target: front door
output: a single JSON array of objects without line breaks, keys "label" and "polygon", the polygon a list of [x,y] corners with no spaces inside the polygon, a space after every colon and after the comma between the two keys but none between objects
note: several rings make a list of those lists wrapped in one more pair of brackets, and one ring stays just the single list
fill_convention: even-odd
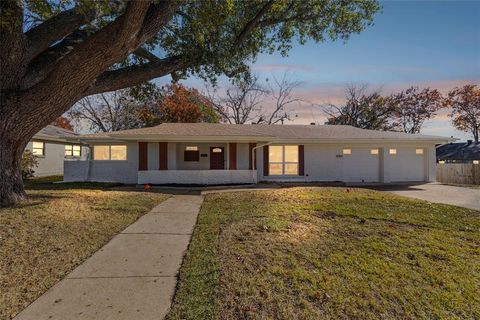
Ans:
[{"label": "front door", "polygon": [[213,170],[223,170],[224,168],[224,147],[210,147],[210,169]]}]

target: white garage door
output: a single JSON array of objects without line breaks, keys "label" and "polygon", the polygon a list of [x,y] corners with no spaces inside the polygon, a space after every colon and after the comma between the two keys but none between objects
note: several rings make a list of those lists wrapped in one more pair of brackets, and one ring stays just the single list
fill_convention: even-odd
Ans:
[{"label": "white garage door", "polygon": [[422,149],[418,149],[423,151],[417,153],[417,148],[397,148],[397,155],[392,155],[388,154],[390,166],[389,165],[390,182],[416,182],[425,181],[425,151]]},{"label": "white garage door", "polygon": [[350,155],[344,153],[343,157],[344,181],[349,182],[378,182],[379,180],[380,164],[379,155],[374,152],[372,153],[372,149],[360,148],[352,148]]}]

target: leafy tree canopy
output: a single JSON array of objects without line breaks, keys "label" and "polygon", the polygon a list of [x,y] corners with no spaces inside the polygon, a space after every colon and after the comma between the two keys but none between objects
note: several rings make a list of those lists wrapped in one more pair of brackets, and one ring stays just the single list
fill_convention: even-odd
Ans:
[{"label": "leafy tree canopy", "polygon": [[[173,71],[172,75],[176,80],[194,74],[214,82],[222,74],[232,77],[248,76],[248,65],[261,53],[271,53],[278,51],[285,57],[295,40],[302,44],[310,39],[320,43],[327,39],[336,40],[347,40],[352,33],[358,33],[373,22],[373,15],[380,7],[376,0],[343,0],[339,1],[321,0],[300,1],[292,0],[267,1],[263,0],[236,1],[232,0],[196,0],[178,1],[178,8],[166,26],[143,44],[142,48],[123,61],[116,64],[113,68],[117,69],[154,60],[155,55],[181,61],[183,68]],[[95,15],[95,19],[88,20],[81,30],[88,34],[93,33],[122,14],[125,9],[125,1],[91,0],[31,1],[27,2],[26,19],[32,27],[61,14],[68,9],[82,15]]]}]

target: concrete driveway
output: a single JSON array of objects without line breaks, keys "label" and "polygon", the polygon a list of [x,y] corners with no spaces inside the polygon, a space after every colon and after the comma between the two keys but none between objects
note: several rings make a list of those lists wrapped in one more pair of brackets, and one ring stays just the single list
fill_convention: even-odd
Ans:
[{"label": "concrete driveway", "polygon": [[438,183],[430,183],[426,184],[411,186],[398,186],[381,188],[381,190],[391,192],[400,195],[419,199],[437,203],[442,203],[464,207],[480,211],[480,188],[460,187],[440,184]]}]

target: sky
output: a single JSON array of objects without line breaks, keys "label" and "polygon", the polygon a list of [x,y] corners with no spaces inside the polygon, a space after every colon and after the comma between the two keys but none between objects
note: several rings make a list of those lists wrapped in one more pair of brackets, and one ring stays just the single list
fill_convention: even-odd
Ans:
[{"label": "sky", "polygon": [[[320,43],[310,42],[304,45],[294,45],[288,57],[282,57],[278,54],[271,55],[265,54],[260,56],[252,66],[253,71],[263,77],[280,76],[287,71],[291,79],[302,81],[302,85],[295,92],[296,96],[311,103],[291,107],[291,111],[298,116],[291,124],[301,124],[313,122],[322,123],[326,120],[320,108],[311,104],[339,103],[343,101],[345,85],[358,83],[367,84],[369,89],[374,90],[379,89],[384,94],[401,91],[413,85],[421,87],[435,88],[444,93],[456,86],[460,86],[469,83],[480,85],[480,0],[478,1],[382,1],[383,10],[375,15],[374,24],[359,34],[355,34],[346,42],[341,41]],[[469,138],[468,134],[455,130],[448,119],[448,111],[442,111],[436,118],[425,123],[421,133],[455,137],[464,140]],[[189,79],[186,83],[197,87],[201,85],[197,79]]]}]

